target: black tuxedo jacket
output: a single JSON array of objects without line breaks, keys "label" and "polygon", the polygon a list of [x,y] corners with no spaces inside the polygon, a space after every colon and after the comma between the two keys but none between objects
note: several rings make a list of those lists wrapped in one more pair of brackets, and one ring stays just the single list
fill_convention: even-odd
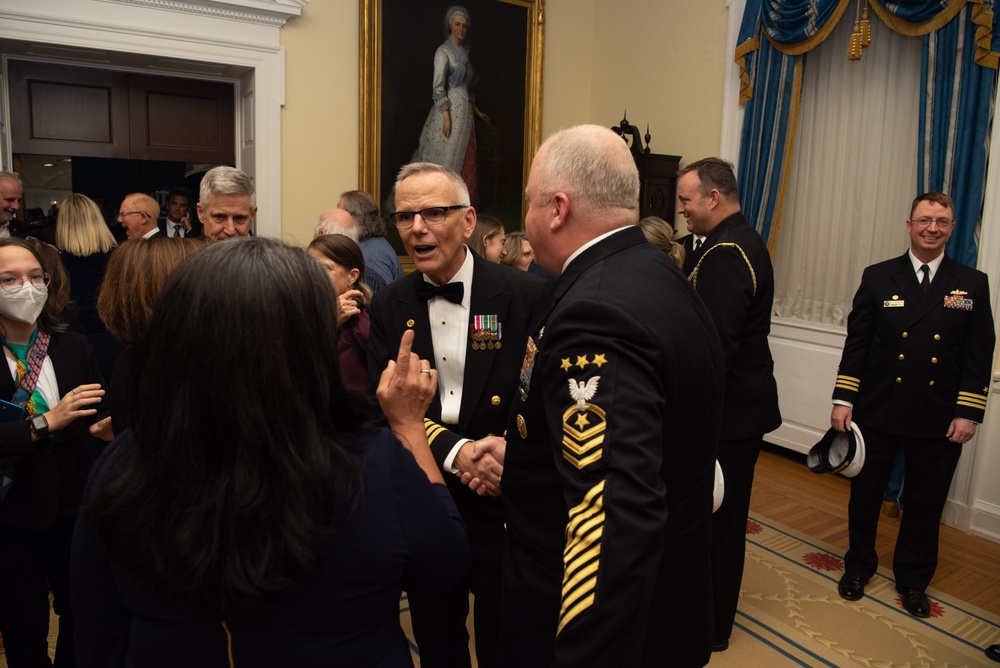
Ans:
[{"label": "black tuxedo jacket", "polygon": [[907,252],[904,256],[866,267],[848,321],[848,333],[839,369],[833,398],[853,402],[852,418],[858,422],[893,435],[915,438],[944,437],[952,420],[957,417],[982,423],[986,404],[995,339],[987,275],[944,256],[926,295],[922,291]]},{"label": "black tuxedo jacket", "polygon": [[[428,438],[439,467],[460,437],[478,439],[486,436],[503,434],[512,399],[516,390],[524,341],[537,304],[550,287],[546,282],[525,272],[489,262],[475,255],[469,317],[471,326],[473,315],[495,314],[502,328],[501,349],[473,350],[471,343],[467,347],[461,405],[458,424],[439,427],[441,402],[436,396],[428,411]],[[415,292],[417,281],[425,280],[420,272],[413,273],[376,292],[370,309],[371,329],[368,347],[368,365],[373,396],[380,376],[390,359],[395,359],[402,334],[408,329],[416,331],[412,351],[433,363],[434,353],[426,302],[417,298]]]},{"label": "black tuxedo jacket", "polygon": [[[48,528],[59,516],[74,517],[80,504],[83,487],[91,467],[104,444],[89,434],[89,426],[108,414],[108,397],[106,394],[95,416],[77,419],[53,438],[48,438],[32,443],[29,424],[26,420],[0,424],[0,457],[19,455],[15,478],[8,497],[0,506],[0,524],[40,530]],[[97,360],[85,337],[74,332],[52,333],[47,354],[52,362],[61,396],[81,384],[104,383]],[[0,373],[0,397],[11,401],[16,385],[5,359]]]},{"label": "black tuxedo jacket", "polygon": [[503,495],[508,534],[500,665],[524,667],[560,665],[628,666],[705,665],[712,643],[710,554],[714,468],[721,413],[723,375],[719,343],[711,317],[676,264],[633,227],[613,234],[575,257],[554,286],[552,309],[534,331],[524,354],[521,381],[508,429]]},{"label": "black tuxedo jacket", "polygon": [[774,430],[781,424],[773,362],[768,342],[774,293],[773,271],[769,253],[758,233],[749,226],[741,213],[736,213],[720,223],[706,237],[702,253],[690,275],[690,280],[711,314],[722,344],[726,373],[726,382],[721,440],[737,440],[755,438]]}]

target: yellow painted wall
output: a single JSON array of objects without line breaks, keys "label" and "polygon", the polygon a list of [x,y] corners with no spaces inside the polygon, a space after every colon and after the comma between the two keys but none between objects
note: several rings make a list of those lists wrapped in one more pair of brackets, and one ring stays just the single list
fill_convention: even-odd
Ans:
[{"label": "yellow painted wall", "polygon": [[[543,137],[563,127],[581,123],[617,124],[627,106],[629,120],[644,128],[649,123],[654,152],[682,155],[684,163],[719,152],[723,77],[732,55],[725,54],[727,11],[724,0],[547,0],[545,39]],[[304,245],[311,237],[312,224],[320,212],[336,204],[338,193],[358,186],[359,0],[313,0],[280,31],[286,58],[285,105],[282,112],[282,237],[287,241]]]}]

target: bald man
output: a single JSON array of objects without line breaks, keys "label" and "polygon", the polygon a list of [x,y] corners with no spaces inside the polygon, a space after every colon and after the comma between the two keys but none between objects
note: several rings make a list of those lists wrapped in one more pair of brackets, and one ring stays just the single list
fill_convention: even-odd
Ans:
[{"label": "bald man", "polygon": [[508,541],[504,564],[500,665],[521,668],[536,666],[703,666],[709,659],[712,643],[710,560],[714,467],[721,412],[723,380],[721,348],[711,316],[675,263],[646,239],[638,227],[639,177],[629,149],[615,133],[600,126],[580,126],[559,132],[543,144],[533,161],[528,179],[526,229],[538,265],[557,276],[551,311],[536,324],[527,343],[509,423],[502,486]]},{"label": "bald man", "polygon": [[27,232],[25,224],[18,221],[16,217],[23,200],[23,189],[20,179],[10,171],[0,171],[0,238],[13,236],[24,237]]},{"label": "bald man", "polygon": [[353,218],[350,213],[343,209],[337,208],[332,208],[322,213],[317,220],[314,226],[314,238],[328,234],[341,234],[350,238],[355,241],[358,241],[358,231]]},{"label": "bald man", "polygon": [[156,200],[144,193],[133,193],[126,196],[123,200],[118,214],[117,219],[125,230],[127,239],[132,240],[142,238],[150,238],[159,233],[158,222],[160,207]]}]

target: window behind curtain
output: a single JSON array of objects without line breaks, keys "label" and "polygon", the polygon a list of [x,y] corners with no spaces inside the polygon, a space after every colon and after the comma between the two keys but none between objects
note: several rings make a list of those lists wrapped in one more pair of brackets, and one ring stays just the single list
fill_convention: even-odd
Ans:
[{"label": "window behind curtain", "polygon": [[904,224],[915,192],[917,160],[918,108],[922,39],[902,36],[888,29],[877,18],[872,20],[872,41],[859,62],[846,59],[854,21],[844,18],[825,42],[806,55],[799,126],[792,162],[784,214],[774,254],[775,284],[774,315],[844,327],[864,268],[870,264],[901,255],[909,246]]}]

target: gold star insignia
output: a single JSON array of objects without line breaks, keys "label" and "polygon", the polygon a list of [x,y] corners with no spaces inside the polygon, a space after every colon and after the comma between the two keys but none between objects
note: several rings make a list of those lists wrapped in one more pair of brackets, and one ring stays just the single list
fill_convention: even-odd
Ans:
[{"label": "gold star insignia", "polygon": [[589,422],[585,413],[579,413],[576,420],[576,425],[578,429],[583,430],[589,423]]},{"label": "gold star insignia", "polygon": [[603,365],[607,363],[605,358],[605,354],[595,354],[594,358],[592,363],[599,368]]},{"label": "gold star insignia", "polygon": [[589,363],[586,355],[581,356],[577,356],[577,360],[575,365],[582,369]]},{"label": "gold star insignia", "polygon": [[569,359],[570,358],[563,358],[562,357],[560,366],[563,371],[568,371],[568,370],[572,365],[572,364]]}]

